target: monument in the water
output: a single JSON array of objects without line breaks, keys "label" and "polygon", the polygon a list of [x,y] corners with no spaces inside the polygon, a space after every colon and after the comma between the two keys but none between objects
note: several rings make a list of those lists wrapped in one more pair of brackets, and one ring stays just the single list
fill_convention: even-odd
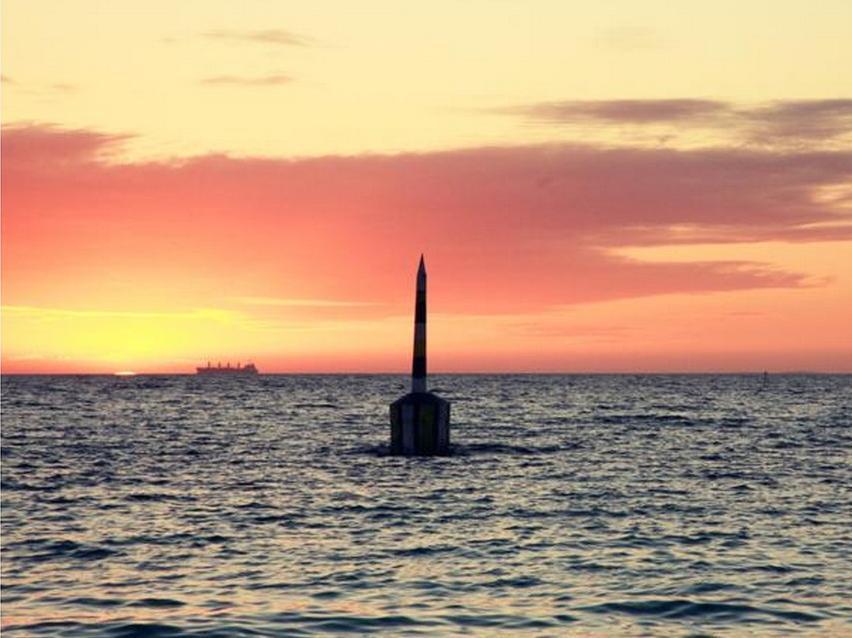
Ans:
[{"label": "monument in the water", "polygon": [[394,401],[390,407],[391,434],[390,453],[396,455],[443,455],[449,453],[450,439],[450,403],[427,390],[426,337],[426,270],[422,254],[417,275],[416,293],[414,343],[411,392]]}]

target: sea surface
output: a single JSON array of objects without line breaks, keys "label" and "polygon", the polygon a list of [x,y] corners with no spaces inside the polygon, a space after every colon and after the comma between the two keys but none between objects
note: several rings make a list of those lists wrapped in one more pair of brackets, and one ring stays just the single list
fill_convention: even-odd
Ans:
[{"label": "sea surface", "polygon": [[441,458],[388,457],[388,403],[406,391],[406,378],[392,375],[316,376],[261,375],[255,378],[202,378],[191,376],[7,376],[2,378],[2,620],[4,637],[338,636],[380,633],[392,636],[671,636],[852,635],[852,377],[823,375],[659,376],[649,375],[468,375],[431,377],[432,386],[452,402],[454,455]]}]

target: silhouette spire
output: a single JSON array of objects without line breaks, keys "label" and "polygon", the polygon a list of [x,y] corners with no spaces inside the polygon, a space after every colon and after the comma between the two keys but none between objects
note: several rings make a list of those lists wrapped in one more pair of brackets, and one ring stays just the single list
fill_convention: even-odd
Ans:
[{"label": "silhouette spire", "polygon": [[412,393],[423,393],[427,391],[426,383],[427,371],[426,348],[426,318],[427,314],[426,297],[426,272],[424,256],[421,254],[416,280],[415,326],[414,331],[414,341],[412,367]]},{"label": "silhouette spire", "polygon": [[399,398],[390,405],[390,420],[391,430],[390,453],[396,455],[444,455],[450,453],[450,406],[449,402],[427,390],[426,328],[427,316],[427,278],[424,256],[421,254],[416,280],[415,320],[411,392]]}]

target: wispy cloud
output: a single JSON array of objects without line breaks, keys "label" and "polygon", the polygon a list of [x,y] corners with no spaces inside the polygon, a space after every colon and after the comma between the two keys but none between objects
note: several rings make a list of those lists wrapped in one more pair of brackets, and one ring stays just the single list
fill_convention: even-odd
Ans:
[{"label": "wispy cloud", "polygon": [[362,307],[380,305],[376,302],[352,301],[324,299],[283,298],[275,297],[248,296],[232,298],[235,302],[247,305],[264,306],[287,307],[330,308]]},{"label": "wispy cloud", "polygon": [[207,85],[228,85],[254,87],[263,87],[284,85],[292,82],[294,80],[289,76],[278,73],[273,75],[251,77],[228,75],[213,76],[202,79],[201,83]]},{"label": "wispy cloud", "polygon": [[580,123],[592,120],[614,123],[635,123],[680,122],[724,114],[730,112],[730,106],[724,102],[712,100],[696,99],[665,99],[663,100],[613,100],[591,101],[561,101],[530,104],[500,110],[505,113],[521,115],[533,120],[557,123]]},{"label": "wispy cloud", "polygon": [[673,127],[713,129],[735,135],[742,141],[769,143],[800,140],[821,141],[836,139],[852,134],[852,99],[789,100],[747,105],[718,100],[685,98],[681,99],[578,100],[544,102],[497,109],[492,112],[518,116],[532,122],[551,125],[582,125],[620,126],[669,125]]},{"label": "wispy cloud", "polygon": [[219,40],[267,44],[287,46],[309,46],[314,44],[314,39],[291,31],[279,29],[240,30],[230,29],[216,29],[204,32],[202,35],[208,38]]},{"label": "wispy cloud", "polygon": [[789,137],[818,140],[840,137],[852,132],[852,99],[826,99],[821,100],[779,101],[767,105],[739,111],[740,116],[753,125],[753,134],[757,137],[765,136],[770,138]]},{"label": "wispy cloud", "polygon": [[66,82],[57,82],[45,84],[37,83],[20,82],[6,75],[1,75],[0,80],[5,86],[12,87],[21,92],[48,97],[58,94],[69,94],[77,92],[80,88],[78,85]]}]

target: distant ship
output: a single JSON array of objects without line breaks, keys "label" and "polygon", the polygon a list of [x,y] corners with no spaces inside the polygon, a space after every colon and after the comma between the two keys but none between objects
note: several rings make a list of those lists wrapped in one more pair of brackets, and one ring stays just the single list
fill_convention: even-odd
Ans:
[{"label": "distant ship", "polygon": [[230,362],[224,367],[219,363],[214,368],[209,361],[206,367],[197,367],[196,370],[198,375],[217,375],[224,374],[253,375],[257,375],[258,371],[255,365],[252,363],[242,366],[238,363],[236,367],[231,367]]}]

